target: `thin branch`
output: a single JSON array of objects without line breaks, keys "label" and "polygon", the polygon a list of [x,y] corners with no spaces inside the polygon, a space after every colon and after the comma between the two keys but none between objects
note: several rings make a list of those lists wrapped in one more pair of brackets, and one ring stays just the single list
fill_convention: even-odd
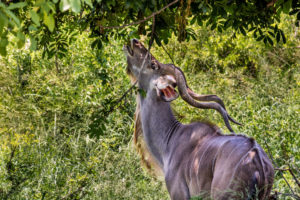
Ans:
[{"label": "thin branch", "polygon": [[[270,159],[271,159],[274,166],[279,169],[277,165],[274,160],[270,150],[269,146],[266,141],[264,138],[264,140],[265,144],[268,150],[268,152]],[[293,190],[288,182],[284,176],[283,172],[280,170],[279,171],[281,174],[284,180],[290,189],[293,194],[294,196],[295,194]]]},{"label": "thin branch", "polygon": [[137,83],[137,81],[126,91],[125,92],[118,100],[114,101],[114,104],[108,111],[104,112],[104,115],[110,114],[115,108],[118,108],[119,104],[127,95],[136,85]]},{"label": "thin branch", "polygon": [[300,171],[298,167],[294,165],[292,165],[295,170],[296,170],[299,175],[300,173]]},{"label": "thin branch", "polygon": [[279,171],[288,171],[289,169],[276,168],[274,168],[274,170]]},{"label": "thin branch", "polygon": [[173,59],[167,50],[164,46],[163,44],[161,45],[163,49],[170,59],[175,66],[175,63]]},{"label": "thin branch", "polygon": [[289,169],[288,170],[292,176],[299,188],[300,188],[300,183],[295,175],[292,170],[290,166],[289,165]]},{"label": "thin branch", "polygon": [[140,24],[154,17],[159,14],[166,9],[178,2],[180,0],[176,0],[172,2],[162,8],[156,12],[153,13],[147,17],[141,20],[138,20],[138,21],[127,24],[126,24],[119,26],[101,26],[100,24],[100,28],[103,29],[117,29],[126,28],[124,27],[135,25]]},{"label": "thin branch", "polygon": [[300,200],[300,197],[299,196],[295,194],[285,193],[276,192],[276,195],[280,195],[293,197],[294,199],[299,200]]}]

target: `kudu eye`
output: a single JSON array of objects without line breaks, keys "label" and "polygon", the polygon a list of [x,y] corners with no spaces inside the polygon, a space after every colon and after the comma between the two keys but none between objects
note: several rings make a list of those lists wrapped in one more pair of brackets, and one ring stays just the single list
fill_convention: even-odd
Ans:
[{"label": "kudu eye", "polygon": [[159,66],[155,63],[151,63],[151,69],[156,70],[160,69],[159,68]]}]

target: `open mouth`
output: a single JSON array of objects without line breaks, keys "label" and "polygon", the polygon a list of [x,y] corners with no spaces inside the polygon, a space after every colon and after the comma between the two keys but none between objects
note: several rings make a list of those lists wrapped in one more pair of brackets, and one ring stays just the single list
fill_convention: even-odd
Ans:
[{"label": "open mouth", "polygon": [[173,86],[169,85],[166,87],[161,89],[157,88],[157,89],[159,92],[159,96],[165,101],[171,101],[177,98],[178,97],[178,93],[177,92],[174,88]]},{"label": "open mouth", "polygon": [[131,56],[133,56],[133,49],[128,45],[124,45],[123,48],[123,50],[129,54]]},{"label": "open mouth", "polygon": [[125,45],[124,44],[123,49],[126,53],[127,51],[129,55],[132,56],[134,55],[133,48],[133,40],[131,40],[130,43],[130,45]]}]

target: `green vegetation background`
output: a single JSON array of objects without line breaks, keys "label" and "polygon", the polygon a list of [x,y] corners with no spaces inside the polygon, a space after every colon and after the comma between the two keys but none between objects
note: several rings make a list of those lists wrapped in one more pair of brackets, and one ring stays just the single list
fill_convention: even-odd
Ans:
[{"label": "green vegetation background", "polygon": [[[0,199],[7,199],[169,199],[164,183],[150,176],[140,165],[139,158],[132,145],[133,123],[133,116],[135,108],[135,91],[131,92],[121,104],[109,114],[108,112],[117,99],[131,86],[130,81],[126,74],[126,60],[122,50],[122,42],[115,41],[100,50],[90,48],[91,41],[84,32],[69,49],[65,57],[61,59],[43,59],[41,51],[19,50],[11,46],[7,56],[0,59]],[[245,126],[233,126],[234,130],[254,138],[273,158],[278,169],[291,167],[298,178],[300,165],[300,114],[300,32],[292,25],[295,19],[284,16],[281,25],[287,36],[287,43],[271,47],[255,41],[252,37],[246,37],[239,35],[234,39],[230,30],[222,34],[209,30],[205,27],[197,29],[197,41],[178,43],[174,37],[165,47],[174,59],[175,64],[183,68],[192,89],[201,94],[216,94],[223,99],[231,115]],[[221,118],[215,111],[200,110],[189,106],[181,100],[177,100],[173,105],[180,120],[185,123],[196,120],[209,120],[221,127],[225,135],[227,131]],[[274,190],[284,193],[291,193],[280,172],[276,171]],[[162,62],[172,62],[163,50],[154,45],[152,49],[153,55]],[[284,175],[295,192],[299,195],[299,189],[289,173],[284,171]],[[280,196],[280,199],[291,199],[291,197]]]}]

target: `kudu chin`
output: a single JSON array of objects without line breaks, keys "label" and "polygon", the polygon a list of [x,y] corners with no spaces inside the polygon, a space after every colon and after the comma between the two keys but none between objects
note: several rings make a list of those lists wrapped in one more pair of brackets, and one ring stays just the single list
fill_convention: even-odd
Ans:
[{"label": "kudu chin", "polygon": [[[128,74],[138,83],[138,87],[146,92],[146,95],[137,95],[137,107],[135,117],[135,141],[145,163],[148,168],[153,168],[154,172],[163,173],[167,188],[172,200],[186,200],[196,196],[206,199],[222,200],[231,199],[267,199],[270,193],[273,184],[274,170],[271,162],[262,148],[258,145],[254,139],[241,135],[236,135],[231,128],[229,121],[238,124],[227,112],[223,102],[217,95],[199,95],[195,93],[188,87],[186,79],[182,71],[177,67],[171,64],[164,64],[157,61],[138,40],[133,39],[130,45],[123,48],[127,57],[128,69]],[[221,114],[227,127],[233,133],[229,135],[223,135],[218,127],[205,123],[200,122],[188,124],[182,124],[174,117],[170,105],[170,101],[174,100],[179,96],[189,104],[195,107],[205,109],[215,109]],[[176,90],[177,86],[179,95]]]}]

